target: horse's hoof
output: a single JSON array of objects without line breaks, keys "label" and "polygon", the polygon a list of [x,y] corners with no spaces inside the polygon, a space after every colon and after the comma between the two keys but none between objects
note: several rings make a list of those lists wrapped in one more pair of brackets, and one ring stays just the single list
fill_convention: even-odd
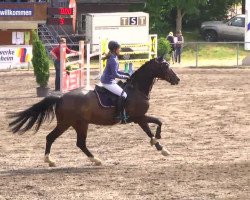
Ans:
[{"label": "horse's hoof", "polygon": [[96,166],[101,166],[102,164],[102,162],[100,161],[98,161],[96,162],[95,163]]},{"label": "horse's hoof", "polygon": [[56,167],[56,166],[55,162],[51,162],[53,161],[49,162],[49,167]]},{"label": "horse's hoof", "polygon": [[170,154],[171,153],[167,150],[163,148],[161,151],[162,155],[165,156],[169,156]]},{"label": "horse's hoof", "polygon": [[96,166],[100,166],[102,163],[100,159],[93,157],[91,157],[89,158],[91,162],[93,162]]},{"label": "horse's hoof", "polygon": [[47,155],[45,155],[44,160],[45,163],[49,163],[49,167],[55,167],[56,166],[54,161],[51,160],[49,154]]}]

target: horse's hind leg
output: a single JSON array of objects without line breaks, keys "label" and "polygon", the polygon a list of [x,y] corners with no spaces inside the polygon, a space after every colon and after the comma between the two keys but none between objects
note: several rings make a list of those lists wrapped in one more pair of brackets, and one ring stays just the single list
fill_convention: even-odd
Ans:
[{"label": "horse's hind leg", "polygon": [[69,126],[63,125],[65,126],[59,125],[57,124],[56,128],[51,132],[47,135],[46,140],[46,144],[45,155],[44,162],[49,163],[50,168],[55,166],[55,162],[50,158],[51,145],[52,147],[53,142],[69,128]]},{"label": "horse's hind leg", "polygon": [[76,145],[85,153],[90,160],[92,162],[96,164],[94,165],[101,165],[101,160],[93,156],[91,152],[90,152],[86,146],[86,140],[87,136],[88,124],[82,121],[73,126],[77,133],[77,141]]}]

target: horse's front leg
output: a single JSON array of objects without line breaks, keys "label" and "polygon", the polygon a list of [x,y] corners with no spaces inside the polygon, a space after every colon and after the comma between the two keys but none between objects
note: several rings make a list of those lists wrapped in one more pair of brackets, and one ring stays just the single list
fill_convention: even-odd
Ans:
[{"label": "horse's front leg", "polygon": [[140,124],[139,125],[143,130],[151,139],[150,144],[151,142],[152,147],[154,145],[158,151],[162,151],[160,152],[165,156],[169,155],[171,153],[162,146],[160,144],[154,136],[151,131],[146,120],[144,119],[146,118],[142,118],[141,120],[134,122],[136,123]]},{"label": "horse's front leg", "polygon": [[157,140],[158,139],[161,139],[161,130],[162,122],[157,118],[149,116],[144,116],[144,120],[148,122],[146,123],[153,123],[158,125],[155,136]]}]

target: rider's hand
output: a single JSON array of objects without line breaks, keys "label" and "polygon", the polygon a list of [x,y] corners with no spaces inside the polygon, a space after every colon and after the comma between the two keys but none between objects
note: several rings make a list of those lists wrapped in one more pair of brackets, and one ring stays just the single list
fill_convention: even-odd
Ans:
[{"label": "rider's hand", "polygon": [[131,77],[129,73],[126,73],[124,74],[130,78]]},{"label": "rider's hand", "polygon": [[130,78],[132,77],[128,76],[127,75],[126,80],[130,80]]}]

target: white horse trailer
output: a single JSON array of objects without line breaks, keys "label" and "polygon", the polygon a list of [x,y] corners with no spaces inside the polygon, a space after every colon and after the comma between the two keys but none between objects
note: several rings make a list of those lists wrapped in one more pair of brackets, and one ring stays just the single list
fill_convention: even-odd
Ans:
[{"label": "white horse trailer", "polygon": [[101,37],[109,40],[113,40],[117,41],[122,44],[143,44],[148,43],[149,37],[149,14],[144,12],[119,12],[115,13],[90,13],[86,15],[86,41],[92,44],[99,44]]}]

